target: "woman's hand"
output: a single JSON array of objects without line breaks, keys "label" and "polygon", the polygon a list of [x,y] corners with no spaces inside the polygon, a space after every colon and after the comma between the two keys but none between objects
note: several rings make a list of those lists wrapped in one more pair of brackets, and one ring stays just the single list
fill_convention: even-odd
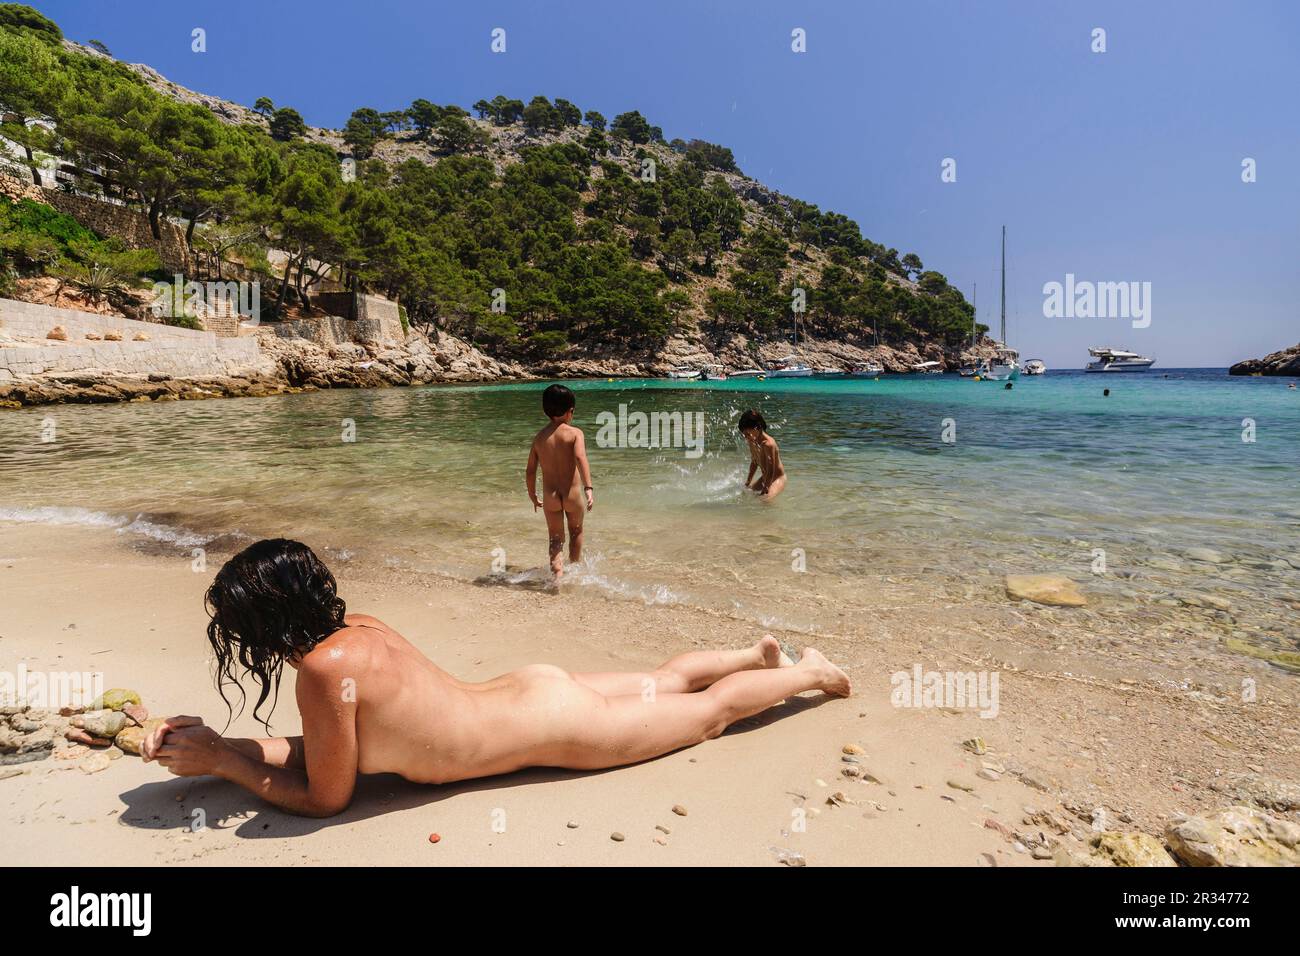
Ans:
[{"label": "woman's hand", "polygon": [[204,724],[201,718],[189,716],[180,716],[167,719],[148,736],[140,748],[144,761],[155,760],[177,776],[194,776],[215,774],[220,764],[230,753],[230,747],[222,737]]}]

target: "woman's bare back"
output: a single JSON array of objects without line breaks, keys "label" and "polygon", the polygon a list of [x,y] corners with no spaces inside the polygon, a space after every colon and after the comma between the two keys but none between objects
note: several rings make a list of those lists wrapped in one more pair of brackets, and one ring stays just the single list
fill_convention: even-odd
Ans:
[{"label": "woman's bare back", "polygon": [[[813,650],[796,666],[782,666],[778,674],[769,638],[744,651],[690,652],[649,673],[573,675],[553,665],[533,664],[477,684],[461,681],[441,669],[395,631],[368,615],[349,615],[346,628],[322,642],[311,653],[327,653],[346,642],[348,658],[366,662],[356,680],[358,771],[365,773],[392,772],[416,782],[440,783],[504,773],[532,765],[592,769],[637,762],[715,736],[734,720],[763,709],[790,694],[813,689],[848,693],[847,677]],[[737,682],[738,678],[758,678],[741,671],[765,671],[763,684]]]},{"label": "woman's bare back", "polygon": [[417,782],[435,783],[500,773],[537,763],[551,752],[550,744],[565,736],[572,723],[600,702],[598,695],[574,681],[566,671],[549,665],[531,665],[480,683],[463,682],[441,669],[399,634],[376,619],[362,615],[348,615],[348,627],[322,642],[312,653],[329,652],[334,642],[366,643],[367,654],[357,654],[354,646],[348,655],[366,660],[365,672],[356,678],[358,770],[364,773],[393,772]]}]

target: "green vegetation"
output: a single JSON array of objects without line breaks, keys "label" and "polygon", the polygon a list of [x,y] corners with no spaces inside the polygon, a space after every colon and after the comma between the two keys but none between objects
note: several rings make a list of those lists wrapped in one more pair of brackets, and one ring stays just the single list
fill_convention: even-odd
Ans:
[{"label": "green vegetation", "polygon": [[[957,345],[970,333],[971,308],[939,272],[924,271],[920,259],[869,241],[849,218],[745,184],[758,198],[742,201],[726,177],[740,174],[730,149],[699,140],[666,142],[661,130],[635,110],[612,119],[561,98],[478,100],[472,110],[416,98],[406,110],[356,109],[342,131],[345,153],[306,139],[308,128],[298,112],[261,96],[252,107],[257,120],[235,127],[201,106],[182,103],[151,88],[125,64],[63,48],[57,25],[21,4],[0,4],[0,108],[19,118],[3,124],[0,134],[22,146],[34,178],[42,152],[82,171],[77,187],[129,204],[147,215],[157,238],[164,217],[184,219],[197,269],[219,276],[230,269],[275,287],[271,315],[290,305],[309,309],[315,289],[326,279],[395,298],[413,325],[445,327],[499,352],[523,356],[550,356],[573,344],[629,348],[655,345],[676,328],[696,320],[715,333],[785,334],[796,288],[808,299],[802,325],[825,336],[893,340],[929,336]],[[13,216],[3,219],[7,255],[18,268],[41,268],[109,297],[109,283],[90,266],[108,267],[106,254],[87,258],[85,245],[48,234],[58,252],[10,250]],[[490,135],[483,122],[512,130],[523,145],[489,156]],[[422,145],[424,158],[389,163],[387,141]],[[266,250],[282,251],[283,265],[273,274]],[[340,160],[353,158],[356,175],[345,181]],[[120,279],[131,264],[117,261],[114,272]]]},{"label": "green vegetation", "polygon": [[88,302],[120,304],[127,290],[146,284],[146,279],[158,275],[160,265],[156,251],[127,249],[117,240],[102,238],[79,224],[76,220],[45,205],[28,200],[16,203],[0,199],[0,282],[12,293],[17,278],[25,274],[44,274],[57,278],[56,297],[69,287],[76,289]]}]

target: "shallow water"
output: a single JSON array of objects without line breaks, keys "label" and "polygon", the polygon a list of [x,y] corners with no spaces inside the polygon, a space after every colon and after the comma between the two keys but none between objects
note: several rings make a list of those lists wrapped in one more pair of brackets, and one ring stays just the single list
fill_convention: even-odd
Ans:
[{"label": "shallow water", "polygon": [[[1231,378],[1221,370],[1158,371],[1105,376],[1058,372],[1018,381],[1013,388],[949,376],[886,377],[878,381],[797,379],[698,383],[634,380],[570,382],[579,397],[575,423],[586,430],[598,502],[587,524],[587,559],[571,576],[572,586],[634,600],[693,604],[780,626],[817,631],[850,629],[883,603],[996,600],[1007,572],[1063,572],[1100,596],[1177,613],[1187,595],[1218,595],[1231,602],[1231,623],[1248,642],[1262,633],[1295,649],[1300,596],[1300,394],[1283,379]],[[546,527],[523,493],[523,472],[531,436],[542,424],[539,383],[518,385],[324,392],[274,398],[30,409],[0,414],[0,539],[6,521],[100,524],[174,552],[180,560],[220,535],[299,538],[325,551],[332,563],[359,561],[532,587],[544,579]],[[619,411],[700,414],[705,426],[703,455],[678,448],[599,447],[599,414]],[[773,502],[759,501],[740,487],[749,460],[733,424],[747,406],[764,411],[790,476],[788,490]],[[1188,558],[1188,549],[1221,551],[1222,564]],[[1243,441],[1244,419],[1254,421],[1254,442]],[[348,421],[355,423],[355,441],[343,441]]]}]

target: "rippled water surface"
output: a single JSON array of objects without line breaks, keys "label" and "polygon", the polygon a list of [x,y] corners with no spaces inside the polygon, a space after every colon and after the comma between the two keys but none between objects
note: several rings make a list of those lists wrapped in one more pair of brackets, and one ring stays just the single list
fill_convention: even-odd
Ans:
[{"label": "rippled water surface", "polygon": [[[1170,608],[1188,594],[1225,594],[1243,622],[1255,615],[1282,638],[1295,635],[1300,549],[1300,393],[1281,379],[1230,378],[1221,371],[1157,371],[1111,377],[1060,372],[1003,386],[943,376],[885,378],[879,381],[798,379],[701,383],[630,380],[577,382],[577,424],[587,432],[598,506],[588,521],[588,559],[572,578],[578,585],[637,600],[690,603],[775,623],[816,629],[839,627],[908,592],[958,601],[991,592],[1004,572],[1063,572],[1099,592]],[[527,583],[545,564],[545,528],[524,494],[523,474],[530,438],[541,425],[540,384],[312,393],[278,398],[33,409],[0,413],[0,537],[7,521],[100,524],[183,551],[223,534],[297,537],[327,551],[333,562],[360,561],[479,577],[506,563],[497,580]],[[700,413],[706,426],[704,455],[690,458],[684,449],[598,447],[598,414],[627,411]],[[788,490],[773,503],[758,501],[740,488],[749,460],[733,424],[748,406],[765,413],[790,475]],[[1197,548],[1214,549],[1221,561],[1206,561]],[[343,441],[351,421],[356,441]]]}]

